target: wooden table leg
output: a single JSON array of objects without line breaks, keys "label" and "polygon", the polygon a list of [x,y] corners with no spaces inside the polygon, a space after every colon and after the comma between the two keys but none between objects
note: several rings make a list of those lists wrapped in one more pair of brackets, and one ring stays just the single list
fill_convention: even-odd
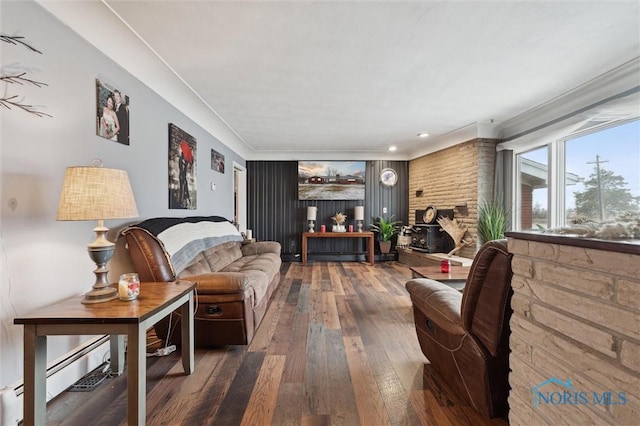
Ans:
[{"label": "wooden table leg", "polygon": [[194,318],[193,307],[194,303],[193,298],[193,292],[190,292],[188,301],[183,304],[180,309],[181,311],[181,340],[182,362],[185,374],[190,375],[194,370]]},{"label": "wooden table leg", "polygon": [[375,260],[374,259],[374,240],[373,236],[369,236],[371,237],[368,237],[368,251],[369,263],[372,265],[374,265]]},{"label": "wooden table leg", "polygon": [[47,424],[46,415],[46,369],[47,347],[47,336],[37,336],[36,325],[25,325],[24,330],[24,404],[23,425],[27,426]]},{"label": "wooden table leg", "polygon": [[302,240],[302,254],[301,252],[302,258],[302,265],[306,265],[307,261],[307,238],[303,233]]},{"label": "wooden table leg", "polygon": [[144,426],[146,419],[146,330],[138,324],[129,326],[127,350],[127,360],[128,364],[127,379],[127,409],[128,425],[131,426],[135,425]]}]

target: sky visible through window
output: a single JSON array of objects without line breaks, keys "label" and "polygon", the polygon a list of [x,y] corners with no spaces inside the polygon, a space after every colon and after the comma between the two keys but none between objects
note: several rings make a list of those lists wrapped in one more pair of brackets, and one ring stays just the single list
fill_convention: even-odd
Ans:
[{"label": "sky visible through window", "polygon": [[[577,174],[580,178],[587,179],[595,173],[596,161],[596,156],[599,156],[600,168],[614,173],[623,177],[627,188],[634,197],[640,196],[640,119],[635,121],[567,141],[566,150],[566,172]],[[584,191],[584,185],[581,183],[567,188],[567,208],[575,207],[573,193],[577,191]]]},{"label": "sky visible through window", "polygon": [[[595,171],[595,162],[598,155],[601,168],[623,177],[627,188],[633,197],[640,197],[640,119],[566,141],[566,172],[576,175],[583,180],[588,180]],[[566,186],[566,208],[571,209],[575,207],[574,192],[583,192],[585,188],[583,183]],[[545,164],[547,163],[547,150],[536,150],[522,155],[527,158]],[[533,197],[534,205],[546,206],[547,188],[534,190]]]}]

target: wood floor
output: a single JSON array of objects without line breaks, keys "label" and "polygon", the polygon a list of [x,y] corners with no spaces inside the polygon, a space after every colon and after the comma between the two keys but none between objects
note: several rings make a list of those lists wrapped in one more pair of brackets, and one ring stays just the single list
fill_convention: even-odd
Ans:
[{"label": "wood floor", "polygon": [[[147,425],[481,425],[507,425],[505,421],[485,419],[450,392],[431,370],[419,347],[414,327],[410,301],[403,284],[411,277],[410,268],[394,261],[372,265],[353,262],[317,262],[304,266],[298,263],[283,264],[282,282],[252,343],[248,346],[229,346],[216,349],[196,349],[195,373],[184,376],[178,351],[166,357],[148,357],[147,376]],[[48,425],[126,425],[126,375],[107,379],[91,392],[65,392],[48,404]]]}]

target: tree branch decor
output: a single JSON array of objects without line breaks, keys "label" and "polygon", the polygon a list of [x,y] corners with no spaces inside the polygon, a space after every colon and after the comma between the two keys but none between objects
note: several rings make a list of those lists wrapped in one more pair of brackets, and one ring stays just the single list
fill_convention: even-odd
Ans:
[{"label": "tree branch decor", "polygon": [[[17,95],[8,96],[5,89],[5,94],[0,99],[0,106],[8,109],[17,108],[39,117],[53,117],[50,114],[40,111],[33,105],[24,103]],[[0,75],[0,80],[6,84],[31,85],[38,87],[48,86],[46,83],[37,81],[26,77],[27,73],[25,72],[13,74]],[[23,46],[29,50],[36,53],[42,54],[43,53],[23,40],[25,37],[17,36],[11,36],[0,34],[0,41],[19,46]]]},{"label": "tree branch decor", "polygon": [[28,49],[34,52],[42,54],[42,52],[36,49],[32,46],[21,40],[25,38],[21,36],[11,36],[0,34],[0,40],[7,43],[15,45],[22,45]]}]

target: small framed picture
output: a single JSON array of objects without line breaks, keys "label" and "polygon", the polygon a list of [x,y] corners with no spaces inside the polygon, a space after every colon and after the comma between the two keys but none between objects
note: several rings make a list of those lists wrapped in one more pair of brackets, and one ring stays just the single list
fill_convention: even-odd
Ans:
[{"label": "small framed picture", "polygon": [[116,85],[107,83],[103,80],[96,78],[96,134],[101,137],[126,145],[130,145],[130,122],[129,118],[130,112],[130,101],[129,96],[125,94],[123,90]]},{"label": "small framed picture", "polygon": [[213,149],[211,149],[211,169],[217,171],[221,173],[225,173],[225,169],[224,156],[218,152]]}]

